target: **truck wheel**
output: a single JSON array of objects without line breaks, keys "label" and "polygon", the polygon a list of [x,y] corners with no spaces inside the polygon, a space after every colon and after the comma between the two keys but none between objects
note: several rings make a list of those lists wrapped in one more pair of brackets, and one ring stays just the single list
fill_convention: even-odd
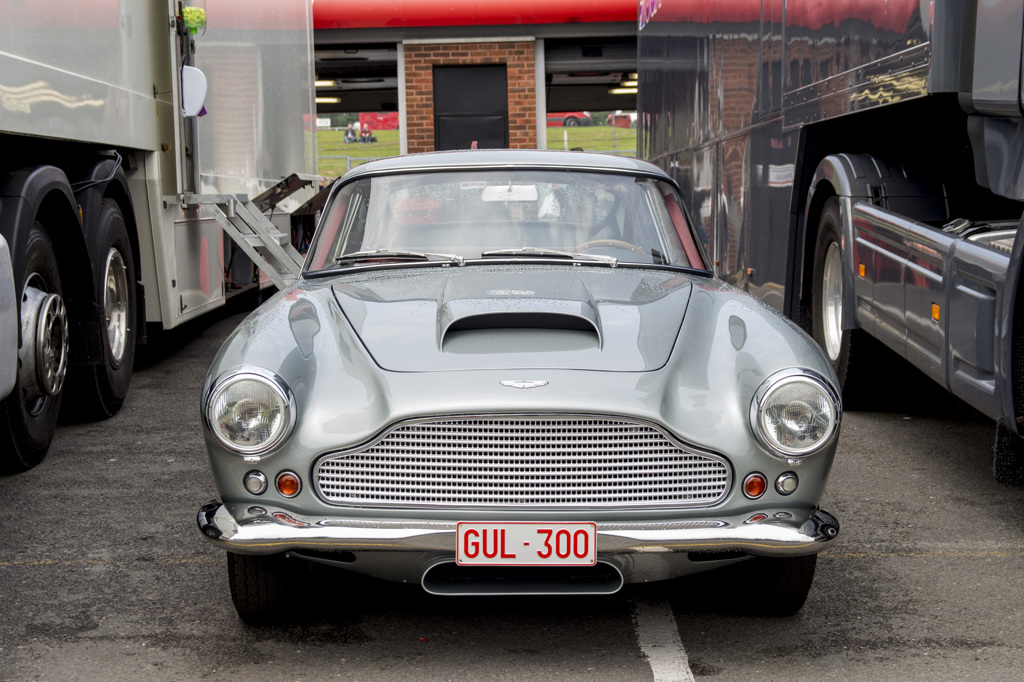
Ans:
[{"label": "truck wheel", "polygon": [[994,451],[994,474],[997,481],[1004,485],[1019,488],[1024,488],[1024,440],[1019,436],[1001,418],[997,423],[997,430]]},{"label": "truck wheel", "polygon": [[120,206],[113,199],[105,199],[101,205],[95,232],[99,256],[98,261],[99,271],[94,271],[94,276],[99,278],[99,319],[95,321],[99,328],[103,358],[96,364],[81,367],[82,374],[75,376],[69,387],[74,399],[65,408],[71,408],[75,417],[83,419],[104,419],[113,416],[120,410],[127,395],[133,371],[137,318],[134,258]]},{"label": "truck wheel", "polygon": [[843,298],[841,228],[838,198],[832,197],[824,205],[819,223],[815,249],[812,285],[812,320],[813,338],[826,353],[836,374],[845,397],[855,398],[857,391],[855,375],[851,370],[852,353],[863,343],[860,330],[842,330]]},{"label": "truck wheel", "polygon": [[563,125],[565,127],[575,127],[579,126],[579,122],[577,118],[571,116],[565,118]]},{"label": "truck wheel", "polygon": [[789,557],[755,557],[722,571],[727,571],[732,585],[742,584],[760,586],[751,590],[742,590],[735,597],[734,610],[747,615],[775,617],[791,616],[800,610],[805,603],[814,579],[817,555]]},{"label": "truck wheel", "polygon": [[17,281],[21,329],[21,345],[18,351],[18,375],[14,389],[0,406],[0,472],[9,473],[24,471],[37,465],[44,458],[55,432],[68,361],[68,317],[62,296],[62,289],[55,251],[43,226],[37,221],[29,232],[26,242],[25,269]]},{"label": "truck wheel", "polygon": [[245,555],[228,552],[227,557],[230,590],[233,603],[240,618],[247,623],[256,624],[268,623],[282,615],[289,602],[290,570],[289,560],[283,554],[271,555]]}]

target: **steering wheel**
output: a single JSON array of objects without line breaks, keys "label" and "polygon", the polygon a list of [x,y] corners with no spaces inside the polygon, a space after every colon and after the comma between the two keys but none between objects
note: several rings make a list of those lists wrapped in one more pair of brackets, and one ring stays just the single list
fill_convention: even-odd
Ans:
[{"label": "steering wheel", "polygon": [[622,248],[634,251],[641,254],[650,255],[640,247],[634,244],[622,240],[610,239],[597,239],[585,242],[574,247],[575,252],[601,246]]}]

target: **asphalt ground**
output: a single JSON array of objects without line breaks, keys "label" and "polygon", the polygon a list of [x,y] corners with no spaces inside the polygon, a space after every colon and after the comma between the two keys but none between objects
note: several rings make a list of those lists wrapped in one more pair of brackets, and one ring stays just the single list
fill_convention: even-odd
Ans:
[{"label": "asphalt ground", "polygon": [[433,598],[415,587],[367,580],[345,581],[329,570],[316,573],[293,621],[274,627],[248,627],[237,619],[229,597],[224,553],[203,540],[194,524],[197,507],[216,495],[201,436],[198,403],[203,378],[218,345],[243,316],[231,310],[162,335],[138,368],[123,412],[104,422],[61,425],[48,458],[32,472],[0,478],[0,679],[7,680],[657,680],[1019,680],[1024,647],[1024,491],[999,486],[990,475],[994,424],[910,371],[886,371],[870,410],[846,412],[838,455],[822,506],[840,519],[843,533],[819,559],[816,581],[806,606],[793,618],[749,618],[722,609],[726,591],[744,591],[754,600],[761,585],[723,585],[698,577],[625,589],[610,598]]}]

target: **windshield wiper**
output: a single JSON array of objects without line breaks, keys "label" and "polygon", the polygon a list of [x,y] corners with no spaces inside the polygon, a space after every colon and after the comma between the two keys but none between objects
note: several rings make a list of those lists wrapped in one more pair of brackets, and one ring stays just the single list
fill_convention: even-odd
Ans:
[{"label": "windshield wiper", "polygon": [[464,265],[464,257],[459,255],[439,253],[386,249],[376,249],[345,254],[336,258],[335,263],[355,263],[361,261],[379,259],[403,259],[429,261],[434,260],[440,260],[454,263],[460,266]]},{"label": "windshield wiper", "polygon": [[513,248],[486,251],[480,255],[484,258],[510,256],[560,258],[573,260],[582,259],[595,261],[607,264],[614,268],[617,264],[617,258],[611,256],[562,251],[552,249],[531,247]]}]

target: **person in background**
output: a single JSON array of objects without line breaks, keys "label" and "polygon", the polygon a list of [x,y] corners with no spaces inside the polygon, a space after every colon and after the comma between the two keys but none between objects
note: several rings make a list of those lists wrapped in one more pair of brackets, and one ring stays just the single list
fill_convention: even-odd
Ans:
[{"label": "person in background", "polygon": [[360,137],[360,141],[364,143],[368,143],[372,141],[372,136],[370,128],[368,123],[364,123],[362,128],[362,132]]},{"label": "person in background", "polygon": [[355,142],[357,138],[357,130],[354,126],[358,124],[349,123],[346,129],[344,138],[346,143]]}]

